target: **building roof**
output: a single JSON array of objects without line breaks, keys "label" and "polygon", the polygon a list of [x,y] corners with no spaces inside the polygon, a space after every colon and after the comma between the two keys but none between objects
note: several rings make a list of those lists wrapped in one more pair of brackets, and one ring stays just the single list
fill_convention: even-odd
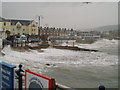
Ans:
[{"label": "building roof", "polygon": [[12,25],[15,25],[19,22],[23,25],[27,26],[28,25],[31,23],[32,23],[33,20],[20,20],[14,19],[16,20],[11,19],[7,19],[7,21],[11,22]]},{"label": "building roof", "polygon": [[0,18],[0,22],[6,21],[5,20],[5,19],[1,17]]},{"label": "building roof", "polygon": [[0,18],[0,22],[6,21],[7,22],[11,22],[12,25],[15,25],[19,22],[23,25],[27,26],[28,25],[31,23],[32,23],[33,20],[24,20],[12,19],[5,19],[1,17]]}]

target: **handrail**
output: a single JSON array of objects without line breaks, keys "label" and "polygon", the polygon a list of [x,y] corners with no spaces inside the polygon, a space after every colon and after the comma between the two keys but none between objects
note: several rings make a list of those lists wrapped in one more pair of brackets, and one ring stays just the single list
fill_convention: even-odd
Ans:
[{"label": "handrail", "polygon": [[[55,79],[52,78],[52,82],[53,86],[52,84],[53,88],[52,90],[77,90],[70,87],[57,83],[55,83]],[[24,71],[22,69],[22,65],[19,65],[19,68],[16,72],[16,73],[18,76],[19,77],[15,79],[19,79],[18,82],[18,84],[19,90],[22,90],[22,76],[25,76]],[[101,85],[99,86],[99,90],[105,90],[105,86]]]}]

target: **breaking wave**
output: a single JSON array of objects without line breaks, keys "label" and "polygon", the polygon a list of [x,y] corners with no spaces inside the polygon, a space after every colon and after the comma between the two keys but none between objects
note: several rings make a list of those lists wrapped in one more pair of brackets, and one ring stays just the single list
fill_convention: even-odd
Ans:
[{"label": "breaking wave", "polygon": [[[37,50],[33,50],[22,52],[16,51],[10,48],[10,46],[6,46],[2,51],[5,55],[0,57],[0,61],[3,61],[14,65],[23,64],[25,69],[29,69],[36,70],[39,72],[42,72],[42,70],[47,70],[48,66],[45,64],[50,64],[50,66],[63,67],[73,67],[88,66],[92,65],[95,66],[99,66],[114,65],[118,64],[118,56],[116,55],[110,55],[106,53],[100,52],[93,52],[81,51],[63,50],[51,48],[43,49],[44,52],[38,52]],[[97,48],[108,47],[112,47],[117,46],[118,42],[119,41],[114,40],[110,41],[111,40],[102,40],[95,42],[96,43],[90,45],[90,44],[85,45],[85,44],[80,45],[82,44],[78,45],[81,47],[82,46],[85,48]]]}]

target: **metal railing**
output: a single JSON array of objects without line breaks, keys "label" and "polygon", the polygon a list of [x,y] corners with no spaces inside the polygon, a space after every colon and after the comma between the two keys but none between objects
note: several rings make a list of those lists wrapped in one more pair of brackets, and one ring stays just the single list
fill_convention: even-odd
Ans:
[{"label": "metal railing", "polygon": [[[23,74],[24,70],[22,70],[22,65],[20,63],[19,68],[16,72],[16,74],[19,76],[15,79],[18,79],[18,90],[23,90],[23,76],[25,76],[24,72]],[[52,90],[76,90],[72,88],[61,84],[55,82],[55,79],[52,79]],[[105,90],[105,86],[101,85],[100,87],[99,85],[99,90]]]}]

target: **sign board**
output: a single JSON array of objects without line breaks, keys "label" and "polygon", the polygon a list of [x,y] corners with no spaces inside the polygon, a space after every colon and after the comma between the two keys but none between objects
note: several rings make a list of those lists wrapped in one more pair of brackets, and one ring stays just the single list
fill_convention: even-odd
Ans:
[{"label": "sign board", "polygon": [[2,89],[7,89],[14,90],[14,68],[16,68],[16,66],[11,65],[4,62],[1,63],[2,68],[1,66],[2,80],[1,79],[2,83]]},{"label": "sign board", "polygon": [[51,90],[52,88],[52,79],[49,78],[41,75],[33,72],[29,70],[25,70],[25,88],[29,89],[27,90],[32,89],[40,89],[38,90],[46,89]]}]

